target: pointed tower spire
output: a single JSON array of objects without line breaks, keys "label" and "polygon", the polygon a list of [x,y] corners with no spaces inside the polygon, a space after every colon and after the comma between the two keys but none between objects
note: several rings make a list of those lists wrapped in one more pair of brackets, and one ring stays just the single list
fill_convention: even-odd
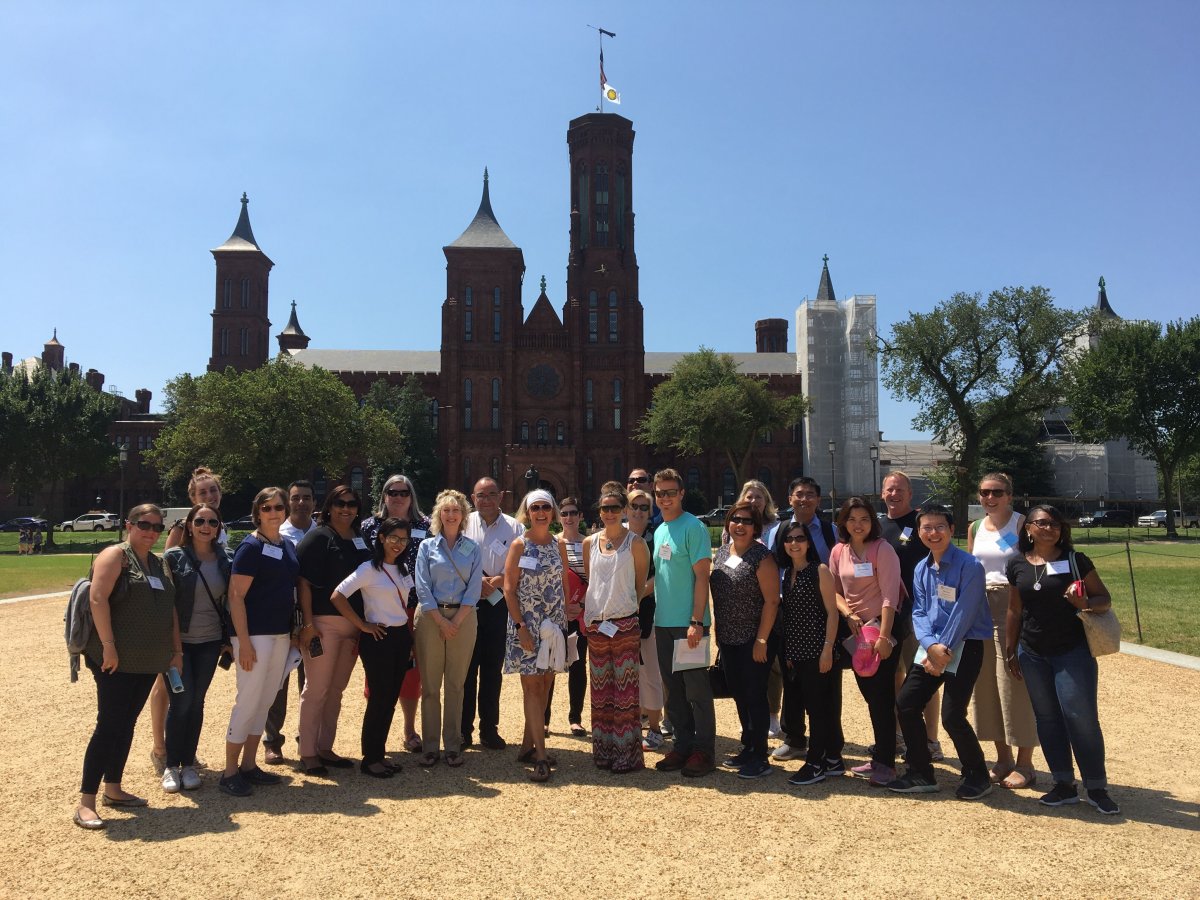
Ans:
[{"label": "pointed tower spire", "polygon": [[816,299],[818,301],[823,301],[836,302],[836,296],[832,284],[828,266],[829,257],[826,253],[823,257],[823,267]]},{"label": "pointed tower spire", "polygon": [[241,200],[241,208],[238,220],[234,230],[225,243],[216,249],[220,250],[248,250],[262,252],[255,239],[250,223],[248,212],[248,197],[244,191]]},{"label": "pointed tower spire", "polygon": [[299,350],[307,349],[310,339],[299,325],[296,307],[294,299],[291,303],[291,312],[287,323],[282,331],[277,335],[277,339],[281,353],[289,353]]},{"label": "pointed tower spire", "polygon": [[493,248],[516,249],[516,245],[510,240],[498,223],[490,202],[489,177],[487,168],[485,166],[481,201],[475,217],[464,232],[448,246],[470,248]]},{"label": "pointed tower spire", "polygon": [[1120,318],[1111,307],[1107,297],[1105,280],[1102,275],[1099,280],[1096,308],[1101,314],[1114,318]]}]

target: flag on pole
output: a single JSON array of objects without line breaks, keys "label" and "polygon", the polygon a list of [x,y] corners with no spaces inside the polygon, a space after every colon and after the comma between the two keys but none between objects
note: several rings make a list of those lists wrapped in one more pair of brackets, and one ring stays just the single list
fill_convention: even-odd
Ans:
[{"label": "flag on pole", "polygon": [[604,72],[603,63],[603,52],[601,48],[600,57],[600,80],[602,92],[602,100],[605,100],[616,105],[621,105],[620,93],[608,83]]}]

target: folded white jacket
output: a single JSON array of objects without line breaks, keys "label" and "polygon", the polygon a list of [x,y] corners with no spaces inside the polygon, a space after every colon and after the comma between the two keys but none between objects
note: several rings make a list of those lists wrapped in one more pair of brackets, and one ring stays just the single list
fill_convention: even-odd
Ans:
[{"label": "folded white jacket", "polygon": [[540,627],[537,666],[538,670],[562,672],[566,670],[566,641],[562,629],[549,619],[544,619]]}]

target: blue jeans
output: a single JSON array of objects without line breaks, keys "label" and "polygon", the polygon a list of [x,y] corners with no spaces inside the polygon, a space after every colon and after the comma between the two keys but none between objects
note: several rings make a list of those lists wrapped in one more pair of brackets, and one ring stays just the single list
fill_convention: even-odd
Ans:
[{"label": "blue jeans", "polygon": [[1070,650],[1059,654],[1042,656],[1022,645],[1018,647],[1018,658],[1034,711],[1039,741],[1055,782],[1073,784],[1075,780],[1072,762],[1072,750],[1077,761],[1085,790],[1107,789],[1103,736],[1099,725],[1097,696],[1098,666],[1085,641]]},{"label": "blue jeans", "polygon": [[205,697],[215,672],[222,645],[220,640],[201,643],[183,643],[183,668],[180,674],[185,689],[179,693],[170,693],[166,727],[167,765],[173,767],[194,765],[196,752],[203,724]]}]

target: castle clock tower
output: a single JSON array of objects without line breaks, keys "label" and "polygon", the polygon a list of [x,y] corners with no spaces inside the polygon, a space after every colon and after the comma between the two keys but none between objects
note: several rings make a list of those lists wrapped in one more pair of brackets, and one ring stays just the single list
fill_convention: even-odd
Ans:
[{"label": "castle clock tower", "polygon": [[264,365],[269,355],[270,323],[268,316],[268,281],[270,271],[274,264],[257,245],[249,221],[247,195],[243,193],[239,218],[232,234],[221,246],[212,250],[216,265],[216,291],[213,318],[212,353],[208,366],[208,371],[222,371],[231,366],[238,371],[247,371]]}]

